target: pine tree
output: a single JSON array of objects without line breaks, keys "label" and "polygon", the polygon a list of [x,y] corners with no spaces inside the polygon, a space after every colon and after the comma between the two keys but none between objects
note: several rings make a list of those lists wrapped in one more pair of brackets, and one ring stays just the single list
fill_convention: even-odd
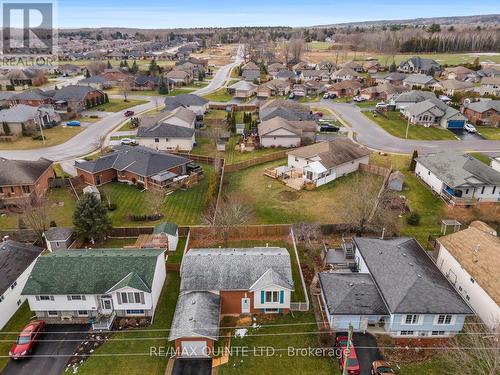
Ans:
[{"label": "pine tree", "polygon": [[129,60],[124,60],[123,65],[123,67],[127,69],[129,71],[130,71],[130,67],[128,61]]},{"label": "pine tree", "polygon": [[169,92],[168,86],[165,82],[163,75],[160,75],[159,79],[158,88],[158,93],[162,95],[167,95]]},{"label": "pine tree", "polygon": [[84,194],[78,202],[74,212],[73,219],[74,228],[76,236],[82,239],[89,239],[92,243],[97,240],[103,240],[109,233],[112,228],[111,222],[107,214],[107,210],[103,204],[92,194]]},{"label": "pine tree", "polygon": [[88,69],[86,69],[85,74],[85,78],[90,78],[91,77],[90,73]]},{"label": "pine tree", "polygon": [[112,65],[110,61],[108,59],[107,64],[107,69],[112,69]]},{"label": "pine tree", "polygon": [[397,69],[397,67],[395,61],[393,61],[389,68],[390,73],[391,72],[395,72]]},{"label": "pine tree", "polygon": [[135,59],[130,70],[132,72],[130,73],[136,74],[138,72],[139,68],[137,64],[137,62]]},{"label": "pine tree", "polygon": [[414,172],[416,167],[416,159],[418,156],[418,151],[416,150],[414,150],[412,156],[410,163],[409,168],[410,171]]}]

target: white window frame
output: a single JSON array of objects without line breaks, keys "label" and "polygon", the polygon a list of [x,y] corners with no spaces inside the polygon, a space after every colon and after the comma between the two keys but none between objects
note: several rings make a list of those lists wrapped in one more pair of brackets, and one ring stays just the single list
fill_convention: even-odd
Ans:
[{"label": "white window frame", "polygon": [[[77,310],[77,316],[80,317],[88,317],[89,315],[89,311],[87,310]],[[83,315],[82,312],[85,312]]]},{"label": "white window frame", "polygon": [[47,312],[47,316],[50,317],[54,317],[59,316],[59,311],[53,310],[48,310]]},{"label": "white window frame", "polygon": [[[398,332],[398,336],[408,336],[413,337],[418,335],[418,331],[408,330],[402,330]],[[409,333],[410,332],[412,333]]]},{"label": "white window frame", "polygon": [[[279,301],[279,291],[265,291],[265,297],[264,299],[265,303],[278,303]],[[268,293],[270,293],[270,299],[268,299]],[[276,299],[274,298],[276,295]]]},{"label": "white window frame", "polygon": [[[421,315],[417,314],[403,314],[402,317],[401,324],[404,325],[420,325],[421,323]],[[410,323],[407,322],[407,319],[410,315],[412,318],[412,322]],[[413,319],[414,318],[416,319]]]},{"label": "white window frame", "polygon": [[[456,315],[450,314],[437,314],[434,319],[434,325],[443,326],[447,326],[454,325],[456,321]],[[448,323],[446,322],[446,318],[449,317],[450,317],[450,319]],[[439,321],[441,316],[442,318],[443,316],[443,321],[440,323]]]},{"label": "white window frame", "polygon": [[39,295],[38,298],[41,301],[54,301],[54,297],[50,295]]}]

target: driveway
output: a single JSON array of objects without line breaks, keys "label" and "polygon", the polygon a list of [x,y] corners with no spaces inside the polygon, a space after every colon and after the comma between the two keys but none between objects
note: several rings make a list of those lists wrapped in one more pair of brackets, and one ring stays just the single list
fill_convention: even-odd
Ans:
[{"label": "driveway", "polygon": [[372,149],[389,152],[398,153],[410,154],[416,149],[422,154],[437,152],[444,150],[463,152],[498,152],[500,149],[500,141],[487,140],[481,139],[468,139],[453,141],[426,141],[401,139],[390,134],[364,115],[357,106],[347,103],[337,103],[330,100],[324,100],[311,104],[317,107],[324,107],[332,110],[338,114],[352,129],[356,134],[356,138],[358,142]]},{"label": "driveway", "polygon": [[[47,325],[46,332],[42,335],[41,340],[33,351],[33,357],[18,361],[10,361],[0,375],[59,375],[63,373],[67,363],[81,341],[64,341],[65,339],[78,340],[82,340],[86,337],[86,333],[81,333],[90,327],[83,325]],[[45,340],[57,340],[59,341],[42,342]]]},{"label": "driveway", "polygon": [[360,375],[369,375],[371,371],[370,370],[373,361],[383,359],[378,347],[376,340],[371,334],[354,333],[353,338],[353,342],[355,347],[360,349],[356,349],[357,354],[361,372],[360,371]]},{"label": "driveway", "polygon": [[212,359],[176,359],[172,371],[172,375],[210,375],[212,372]]},{"label": "driveway", "polygon": [[447,129],[456,135],[460,140],[464,141],[464,140],[468,141],[479,140],[485,140],[482,136],[477,133],[470,133],[466,131],[463,129]]}]

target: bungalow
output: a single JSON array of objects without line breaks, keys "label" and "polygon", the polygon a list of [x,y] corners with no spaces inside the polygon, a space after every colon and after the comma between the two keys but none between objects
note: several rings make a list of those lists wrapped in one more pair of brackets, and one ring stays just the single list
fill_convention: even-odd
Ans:
[{"label": "bungalow", "polygon": [[260,83],[260,76],[261,72],[259,66],[252,62],[248,62],[248,63],[244,65],[241,69],[242,77],[243,77],[245,81],[253,82],[254,81],[259,81]]},{"label": "bungalow", "polygon": [[[192,110],[182,106],[181,106],[165,114],[165,113],[150,117],[146,117],[141,120],[143,124],[147,123],[152,124],[156,118],[162,118],[163,121],[167,121],[171,124],[194,129],[196,121],[196,114]],[[150,121],[152,118],[153,122]]]},{"label": "bungalow", "polygon": [[27,298],[30,308],[38,319],[42,319],[48,324],[91,324],[94,330],[110,330],[116,317],[145,317],[152,321],[166,276],[164,251],[152,249],[137,250],[129,249],[85,249],[79,250],[73,249],[54,252],[38,258],[21,294]]},{"label": "bungalow", "polygon": [[453,80],[464,81],[468,80],[471,81],[475,81],[476,79],[476,72],[468,68],[462,66],[458,66],[456,67],[450,67],[445,69],[442,74],[442,77],[447,80]]},{"label": "bungalow", "polygon": [[442,91],[445,94],[452,97],[455,93],[460,92],[469,91],[473,90],[474,86],[473,82],[465,81],[461,81],[453,79],[448,79],[446,80],[438,81],[432,85],[433,89]]},{"label": "bungalow", "polygon": [[336,65],[333,62],[329,61],[323,61],[319,63],[318,62],[317,69],[322,70],[327,70],[330,72],[331,72],[336,69]]},{"label": "bungalow", "polygon": [[473,315],[472,310],[438,269],[431,258],[414,238],[402,237],[385,239],[373,238],[357,238],[353,239],[354,257],[356,264],[355,272],[349,273],[321,272],[319,276],[322,303],[331,329],[338,331],[346,331],[351,324],[355,331],[368,331],[370,326],[380,325],[391,337],[405,337],[432,338],[453,336],[462,330],[466,316]]},{"label": "bungalow", "polygon": [[403,109],[402,112],[405,117],[409,119],[410,123],[417,125],[431,126],[438,125],[444,128],[453,129],[462,129],[464,126],[467,119],[464,115],[454,108],[450,107],[440,100],[436,98],[432,98],[408,106]]},{"label": "bungalow", "polygon": [[330,80],[330,72],[327,70],[311,70],[307,69],[309,70],[302,70],[300,76],[299,76],[302,80],[307,81],[313,80],[325,82],[329,82]]},{"label": "bungalow", "polygon": [[342,68],[346,69],[350,69],[358,73],[364,72],[363,71],[363,66],[359,63],[354,61],[350,61],[345,63],[342,65]]},{"label": "bungalow", "polygon": [[289,94],[291,85],[290,82],[285,81],[276,79],[262,84],[258,86],[257,91],[257,98],[268,98],[272,96],[284,96]]},{"label": "bungalow", "polygon": [[360,164],[364,164],[368,165],[371,152],[365,149],[348,139],[339,138],[332,141],[315,143],[307,146],[298,148],[288,152],[288,165],[289,169],[301,172],[307,182],[313,183],[317,187],[321,186],[338,178],[354,172],[358,170]]},{"label": "bungalow", "polygon": [[42,234],[45,239],[46,245],[48,250],[52,252],[53,251],[65,250],[69,248],[73,240],[73,229],[68,227],[51,227]]},{"label": "bungalow", "polygon": [[273,99],[275,100],[268,101],[262,104],[259,110],[259,115],[260,121],[264,121],[269,120],[275,117],[281,117],[287,120],[292,121],[311,121],[316,120],[314,116],[311,112],[310,107],[306,105],[298,103],[294,101],[278,99]]},{"label": "bungalow", "polygon": [[176,150],[185,151],[190,151],[193,149],[195,142],[195,131],[194,127],[189,127],[177,125],[169,122],[168,116],[166,119],[164,113],[154,117],[153,121],[145,121],[148,119],[142,119],[141,124],[138,128],[136,138],[139,145],[157,150],[168,151]]},{"label": "bungalow", "polygon": [[284,70],[277,72],[274,76],[275,79],[293,82],[298,81],[298,77],[296,73],[292,71],[287,70]]},{"label": "bungalow", "polygon": [[433,92],[413,90],[408,92],[404,92],[398,95],[398,93],[389,99],[390,105],[394,105],[396,109],[401,110],[413,104],[421,102],[430,99],[436,99],[436,95]]},{"label": "bungalow", "polygon": [[52,91],[44,91],[40,89],[32,89],[32,90],[21,92],[23,93],[15,94],[11,97],[11,102],[18,104],[22,104],[30,106],[38,107],[42,105],[47,105],[52,104],[54,92]]},{"label": "bungalow", "polygon": [[302,85],[304,92],[306,96],[316,96],[322,93],[326,90],[325,85],[323,82],[314,80],[309,80]]},{"label": "bungalow", "polygon": [[43,252],[43,248],[38,247],[10,240],[5,240],[0,243],[0,273],[2,276],[0,279],[0,307],[2,312],[0,315],[0,329],[2,329],[26,299],[21,293],[32,270],[39,255]]},{"label": "bungalow", "polygon": [[68,85],[56,91],[53,97],[53,100],[57,109],[75,112],[79,112],[96,106],[102,104],[106,101],[106,94],[102,91],[88,86],[74,85]]},{"label": "bungalow", "polygon": [[358,80],[345,80],[332,84],[328,89],[328,93],[334,94],[338,97],[353,96],[358,94],[362,86]]},{"label": "bungalow", "polygon": [[135,90],[139,91],[144,90],[154,90],[158,88],[159,82],[159,77],[140,74],[140,75],[135,76],[135,77],[132,83],[132,89]]},{"label": "bungalow", "polygon": [[480,88],[479,86],[478,91],[482,96],[489,95],[500,96],[500,76],[497,76],[493,77],[485,77],[481,79]]},{"label": "bungalow", "polygon": [[178,70],[182,70],[187,72],[194,77],[197,77],[200,72],[202,72],[202,68],[198,65],[192,63],[188,61],[184,61],[176,63],[175,69]]},{"label": "bungalow", "polygon": [[379,62],[374,60],[375,61],[368,61],[363,64],[363,71],[367,72],[369,74],[375,74],[384,69],[384,68]]},{"label": "bungalow", "polygon": [[0,110],[3,109],[9,108],[11,106],[16,103],[15,100],[16,94],[13,92],[0,92]]},{"label": "bungalow", "polygon": [[437,266],[459,293],[469,304],[482,321],[493,330],[497,328],[500,321],[500,280],[497,275],[500,268],[500,259],[498,255],[500,251],[500,240],[495,230],[483,222],[479,221],[473,221],[468,228],[442,237],[437,239],[438,249]]},{"label": "bungalow", "polygon": [[438,194],[450,204],[455,204],[472,205],[478,202],[496,202],[500,201],[500,173],[491,167],[466,154],[446,152],[425,156],[421,156],[416,159],[416,163],[415,174],[430,187],[432,191]]},{"label": "bungalow", "polygon": [[298,74],[303,70],[306,70],[312,68],[309,64],[310,63],[304,62],[299,62],[294,65],[293,64],[292,70]]},{"label": "bungalow", "polygon": [[40,128],[50,128],[59,123],[61,119],[58,113],[51,106],[45,106],[35,107],[22,104],[18,104],[8,109],[0,110],[0,122],[2,125],[0,128],[0,135],[18,137],[24,134],[28,134],[36,132],[40,130]]},{"label": "bungalow", "polygon": [[78,80],[78,85],[85,86],[85,85],[91,87],[95,89],[102,90],[106,88],[111,88],[112,84],[105,78],[101,76],[98,75],[83,79],[79,81]]},{"label": "bungalow", "polygon": [[281,117],[274,117],[270,119],[262,121],[258,124],[258,131],[260,139],[260,143],[262,147],[297,147],[302,144],[312,142],[317,126],[315,121],[293,121],[287,120]]},{"label": "bungalow", "polygon": [[65,77],[75,76],[82,73],[82,68],[73,64],[64,64],[60,66],[57,69],[58,72]]},{"label": "bungalow", "polygon": [[189,85],[193,80],[193,75],[190,73],[183,70],[178,69],[174,69],[166,73],[165,77],[176,86],[178,86]]},{"label": "bungalow", "polygon": [[390,83],[397,86],[402,85],[404,80],[406,79],[407,75],[399,72],[390,72],[390,73],[375,77],[376,83],[380,84],[383,83]]},{"label": "bungalow", "polygon": [[124,83],[131,82],[133,78],[131,74],[127,71],[125,71],[120,68],[114,68],[110,69],[106,69],[102,74],[101,72],[100,77],[104,78],[106,81],[107,85],[112,86],[116,86],[120,85]]},{"label": "bungalow", "polygon": [[276,78],[276,76],[279,72],[288,70],[286,66],[281,63],[271,63],[273,64],[269,64],[267,68],[268,72],[268,74],[272,76],[274,78]]},{"label": "bungalow", "polygon": [[500,100],[480,100],[476,102],[466,103],[463,104],[462,111],[464,114],[472,124],[477,125],[500,126]]},{"label": "bungalow", "polygon": [[346,80],[359,80],[360,76],[359,73],[349,68],[343,68],[336,71],[335,71],[331,74],[331,78],[334,82],[338,82]]},{"label": "bungalow", "polygon": [[437,82],[432,76],[430,76],[423,74],[409,74],[403,81],[403,85],[411,90],[415,89],[430,88]]},{"label": "bungalow", "polygon": [[157,151],[141,146],[118,146],[111,152],[92,161],[75,162],[75,166],[77,173],[83,180],[85,184],[99,186],[114,181],[119,181],[131,184],[139,185],[146,189],[160,189],[171,188],[175,182],[180,181],[187,177],[188,173],[187,166],[191,161],[183,157]]},{"label": "bungalow", "polygon": [[233,84],[228,87],[228,90],[234,98],[239,99],[246,99],[250,97],[256,93],[257,89],[257,85],[256,85],[251,82],[250,82],[242,80]]},{"label": "bungalow", "polygon": [[179,357],[200,357],[211,356],[213,347],[219,336],[219,324],[221,317],[254,314],[281,314],[290,311],[291,294],[295,287],[292,275],[291,260],[287,249],[267,247],[266,248],[190,249],[184,256],[180,272],[181,280],[180,291],[168,340],[175,341],[176,352]]},{"label": "bungalow", "polygon": [[0,206],[15,204],[23,199],[34,197],[37,198],[44,196],[49,186],[49,180],[54,177],[54,172],[52,166],[52,161],[42,158],[36,161],[11,160],[0,158]]},{"label": "bungalow", "polygon": [[398,68],[399,71],[406,73],[415,73],[432,75],[440,73],[442,69],[439,63],[432,59],[422,58],[418,56],[415,56],[401,62]]},{"label": "bungalow", "polygon": [[193,112],[198,116],[203,116],[208,109],[208,100],[200,96],[193,94],[181,94],[174,96],[166,97],[164,101],[166,111],[173,111],[180,107],[186,108]]},{"label": "bungalow", "polygon": [[368,100],[386,100],[392,96],[397,95],[408,90],[404,86],[397,86],[387,82],[374,86],[368,87],[364,89],[360,90],[360,96]]}]

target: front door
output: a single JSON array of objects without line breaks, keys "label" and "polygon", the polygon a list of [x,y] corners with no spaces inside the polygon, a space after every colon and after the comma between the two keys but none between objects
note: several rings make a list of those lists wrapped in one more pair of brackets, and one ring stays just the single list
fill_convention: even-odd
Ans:
[{"label": "front door", "polygon": [[250,298],[242,298],[241,302],[242,308],[242,314],[249,314],[250,312]]},{"label": "front door", "polygon": [[100,175],[97,175],[95,178],[96,181],[96,185],[101,185],[101,180]]},{"label": "front door", "polygon": [[112,312],[113,308],[112,299],[108,297],[103,297],[105,298],[101,298],[101,307],[102,311],[104,314],[108,314]]}]

